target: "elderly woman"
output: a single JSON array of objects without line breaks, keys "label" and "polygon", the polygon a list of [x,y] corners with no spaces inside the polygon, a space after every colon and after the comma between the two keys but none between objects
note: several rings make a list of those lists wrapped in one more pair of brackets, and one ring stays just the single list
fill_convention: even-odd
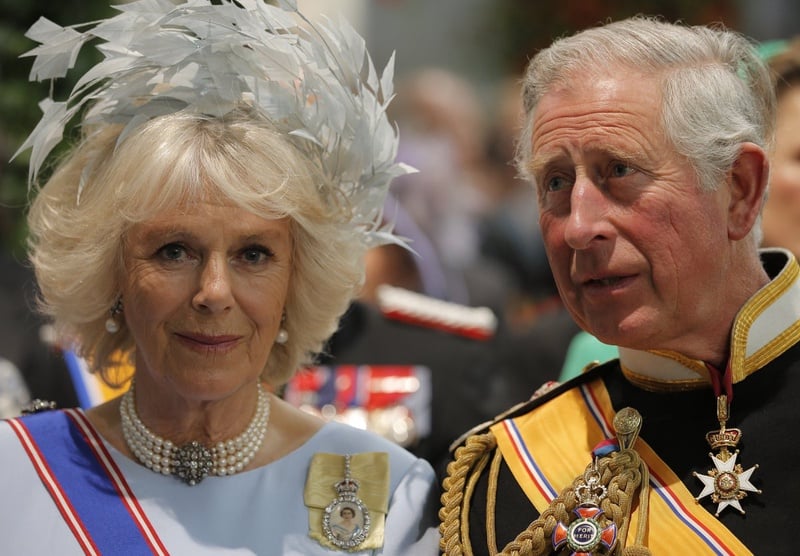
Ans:
[{"label": "elderly woman", "polygon": [[[43,44],[35,50],[34,78],[54,78],[65,73],[68,55],[91,38],[102,38],[105,59],[85,74],[65,103],[47,101],[42,121],[23,148],[32,146],[31,180],[71,118],[81,110],[83,138],[40,189],[30,210],[31,253],[42,295],[41,305],[65,338],[104,380],[114,383],[122,353],[136,371],[125,395],[90,410],[42,411],[0,423],[0,465],[4,471],[0,517],[3,551],[12,554],[329,554],[340,550],[361,554],[436,554],[438,541],[430,497],[437,495],[431,466],[378,436],[336,423],[325,423],[289,405],[271,393],[320,350],[361,283],[365,248],[393,239],[389,231],[375,227],[390,179],[406,170],[394,161],[396,136],[383,111],[392,91],[390,71],[379,80],[358,36],[347,25],[314,26],[294,12],[252,1],[215,3],[199,0],[178,6],[166,1],[141,0],[118,7],[121,13],[82,32],[40,20],[28,34]],[[362,529],[342,541],[331,528],[343,507],[351,509]]]}]

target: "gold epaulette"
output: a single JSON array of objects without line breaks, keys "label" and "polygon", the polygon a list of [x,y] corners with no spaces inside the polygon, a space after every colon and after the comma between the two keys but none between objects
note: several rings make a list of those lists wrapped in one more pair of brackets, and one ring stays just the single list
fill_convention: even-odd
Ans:
[{"label": "gold epaulette", "polygon": [[470,307],[434,298],[412,291],[387,285],[380,285],[376,291],[379,308],[385,317],[422,326],[436,329],[479,340],[486,340],[494,336],[497,326],[497,318],[492,310],[487,307]]}]

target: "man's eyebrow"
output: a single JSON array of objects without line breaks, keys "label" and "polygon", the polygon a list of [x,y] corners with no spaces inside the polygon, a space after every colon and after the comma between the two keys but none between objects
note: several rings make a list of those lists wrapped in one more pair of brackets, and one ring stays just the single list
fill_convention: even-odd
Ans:
[{"label": "man's eyebrow", "polygon": [[[600,155],[608,159],[613,159],[628,163],[635,163],[640,160],[645,156],[645,152],[640,149],[632,150],[628,148],[622,148],[610,144],[604,143],[595,147],[591,147],[584,149],[584,154],[589,156]],[[535,156],[531,158],[525,168],[530,175],[534,176],[541,172],[555,161],[564,159],[563,153],[559,152]]]},{"label": "man's eyebrow", "polygon": [[641,149],[632,149],[628,148],[624,149],[619,148],[614,145],[605,145],[602,150],[603,153],[610,158],[616,159],[623,162],[634,163],[641,160],[647,154]]},{"label": "man's eyebrow", "polygon": [[567,159],[570,157],[564,152],[559,150],[531,157],[526,165],[525,169],[530,176],[535,176],[544,171],[547,167],[552,165],[559,161]]},{"label": "man's eyebrow", "polygon": [[541,157],[531,158],[527,165],[525,169],[529,175],[534,176],[541,172],[550,162],[554,157],[549,156],[547,157]]}]

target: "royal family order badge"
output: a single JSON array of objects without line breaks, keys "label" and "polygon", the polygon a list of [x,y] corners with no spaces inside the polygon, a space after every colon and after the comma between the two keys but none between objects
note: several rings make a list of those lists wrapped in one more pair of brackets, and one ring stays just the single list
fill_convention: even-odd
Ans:
[{"label": "royal family order badge", "polygon": [[351,477],[350,468],[350,455],[345,455],[345,467],[344,478],[336,483],[337,497],[325,508],[323,516],[323,531],[327,539],[335,546],[348,550],[353,550],[358,548],[368,536],[370,528],[370,516],[367,507],[357,496],[360,483]]}]

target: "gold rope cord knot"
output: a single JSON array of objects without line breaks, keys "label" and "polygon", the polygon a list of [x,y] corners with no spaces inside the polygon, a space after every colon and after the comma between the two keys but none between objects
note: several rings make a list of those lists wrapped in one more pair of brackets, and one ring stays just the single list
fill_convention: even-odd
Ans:
[{"label": "gold rope cord knot", "polygon": [[[442,507],[439,512],[441,537],[440,548],[447,556],[467,555],[472,553],[468,532],[468,519],[472,490],[490,455],[497,445],[494,435],[490,432],[468,438],[465,444],[456,451],[454,460],[447,467],[447,477],[443,482]],[[631,449],[624,449],[598,460],[597,467],[603,485],[607,486],[607,494],[600,505],[606,516],[618,524],[619,532],[618,539],[624,556],[647,556],[650,552],[641,545],[644,535],[647,518],[647,493],[645,487],[640,494],[641,515],[634,546],[624,549],[635,491],[649,480],[646,466],[637,453]],[[550,539],[555,528],[559,522],[568,523],[573,516],[572,512],[577,506],[576,488],[583,482],[582,473],[550,503],[547,509],[499,553],[493,547],[489,547],[490,553],[500,556],[536,556],[550,553],[552,549]]]}]

